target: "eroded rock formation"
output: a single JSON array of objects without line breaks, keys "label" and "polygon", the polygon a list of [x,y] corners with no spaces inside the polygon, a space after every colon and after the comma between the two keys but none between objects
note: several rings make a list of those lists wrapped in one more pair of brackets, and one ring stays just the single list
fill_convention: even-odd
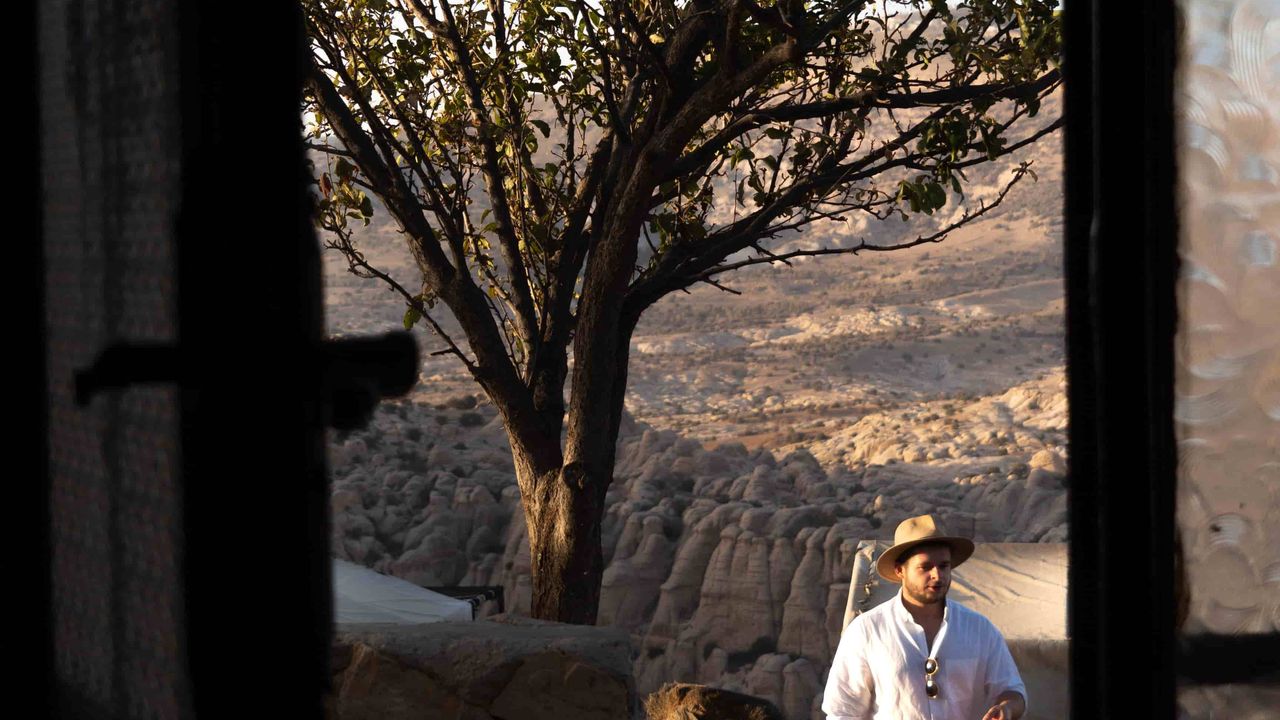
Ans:
[{"label": "eroded rock formation", "polygon": [[[826,439],[798,446],[780,456],[734,443],[713,447],[627,419],[602,535],[607,566],[601,591],[600,622],[631,633],[637,691],[647,694],[672,681],[693,681],[767,698],[793,720],[809,717],[828,668],[843,614],[854,550],[861,539],[890,538],[899,520],[928,511],[941,515],[953,531],[991,542],[1060,542],[1066,539],[1065,403],[1061,373],[987,397],[930,402],[869,414]],[[333,439],[333,554],[424,585],[503,585],[509,612],[528,612],[530,589],[527,539],[504,434],[493,411],[483,404],[424,406],[403,403],[380,409],[370,429]]]}]

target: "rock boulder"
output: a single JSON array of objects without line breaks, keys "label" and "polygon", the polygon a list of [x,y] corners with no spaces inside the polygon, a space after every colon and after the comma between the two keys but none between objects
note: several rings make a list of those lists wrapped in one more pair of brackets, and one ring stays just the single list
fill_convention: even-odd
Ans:
[{"label": "rock boulder", "polygon": [[776,706],[766,700],[741,693],[706,686],[683,683],[674,683],[665,686],[645,699],[646,720],[785,720]]},{"label": "rock boulder", "polygon": [[446,718],[453,720],[612,720],[631,717],[637,712],[637,699],[631,670],[630,641],[626,633],[612,628],[580,626],[495,616],[494,620],[469,623],[434,623],[414,626],[340,625],[335,635],[333,693],[327,703],[331,720]]}]

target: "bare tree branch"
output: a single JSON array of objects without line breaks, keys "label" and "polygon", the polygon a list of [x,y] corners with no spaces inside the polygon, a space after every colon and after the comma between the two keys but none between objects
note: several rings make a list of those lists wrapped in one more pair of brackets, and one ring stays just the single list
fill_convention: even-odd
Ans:
[{"label": "bare tree branch", "polygon": [[1001,204],[1009,192],[1027,173],[1028,163],[1018,168],[1012,178],[1000,191],[997,196],[990,204],[982,203],[977,211],[963,213],[961,218],[931,234],[918,236],[911,241],[887,245],[877,245],[861,240],[855,245],[845,248],[822,248],[810,250],[797,250],[779,255],[767,254],[763,257],[751,258],[746,260],[715,266],[699,273],[690,279],[690,282],[704,281],[717,275],[744,267],[768,263],[784,262],[797,257],[810,257],[833,255],[857,254],[862,251],[887,252],[906,249],[924,244],[941,242],[952,232],[969,224],[993,210]]},{"label": "bare tree branch", "polygon": [[470,360],[430,314],[429,309],[422,298],[411,293],[390,275],[368,262],[364,255],[352,243],[350,233],[334,227],[332,233],[336,240],[325,241],[326,247],[342,252],[347,261],[351,272],[361,277],[374,278],[381,280],[402,296],[407,306],[414,309],[431,327],[434,333],[444,341],[448,347],[445,352],[455,355],[474,376],[476,368],[474,363]]},{"label": "bare tree branch", "polygon": [[319,106],[340,140],[357,161],[362,171],[378,187],[386,188],[384,200],[389,210],[412,239],[411,249],[422,273],[432,287],[437,290],[445,286],[453,276],[455,270],[440,251],[435,232],[427,222],[399,174],[386,167],[366,133],[343,102],[337,91],[321,70],[312,65],[306,79]]},{"label": "bare tree branch", "polygon": [[443,37],[453,56],[453,65],[467,97],[483,158],[482,169],[496,224],[496,232],[512,288],[512,301],[520,334],[524,342],[531,346],[540,341],[527,272],[519,251],[510,203],[504,184],[499,155],[496,142],[496,131],[489,117],[489,109],[484,100],[480,82],[475,73],[470,50],[461,36],[448,0],[437,0],[437,5],[444,21],[437,20],[421,0],[409,0],[415,15],[424,25]]}]

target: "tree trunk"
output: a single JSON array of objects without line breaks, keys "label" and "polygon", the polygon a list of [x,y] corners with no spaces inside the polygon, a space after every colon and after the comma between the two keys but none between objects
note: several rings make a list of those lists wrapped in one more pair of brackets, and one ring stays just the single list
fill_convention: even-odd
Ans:
[{"label": "tree trunk", "polygon": [[630,339],[639,316],[624,315],[622,307],[636,258],[635,238],[639,236],[643,207],[636,198],[648,198],[651,186],[644,193],[633,193],[623,205],[631,208],[611,223],[624,229],[601,240],[589,253],[574,331],[574,364],[562,459],[554,464],[520,456],[530,444],[512,442],[528,532],[533,586],[531,614],[536,618],[576,624],[596,624],[604,566],[601,538],[605,494],[613,478],[616,448],[627,383]]},{"label": "tree trunk", "polygon": [[589,478],[579,465],[571,464],[538,477],[533,497],[523,497],[524,514],[528,533],[533,589],[531,615],[536,618],[576,624],[595,624],[603,570],[603,555],[601,545],[601,528],[604,511],[604,492],[609,478]]},{"label": "tree trunk", "polygon": [[529,543],[533,589],[531,616],[565,623],[594,625],[597,617],[604,566],[601,536],[607,490],[612,482],[617,441],[624,401],[630,338],[635,320],[627,317],[620,326],[619,350],[610,393],[578,399],[571,403],[570,414],[584,412],[586,404],[609,418],[584,436],[571,436],[570,443],[577,455],[558,463],[559,453],[543,453],[539,461],[520,449],[530,445],[512,442]]}]

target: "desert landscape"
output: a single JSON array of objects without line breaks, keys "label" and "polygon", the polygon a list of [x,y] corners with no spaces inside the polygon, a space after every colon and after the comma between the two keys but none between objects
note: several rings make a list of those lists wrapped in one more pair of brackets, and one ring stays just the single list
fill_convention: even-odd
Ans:
[{"label": "desert landscape", "polygon": [[[792,260],[791,265],[754,266],[722,279],[740,296],[706,285],[664,299],[644,316],[633,341],[628,401],[604,531],[605,571],[599,621],[631,632],[637,691],[651,692],[667,681],[699,682],[771,699],[790,719],[813,717],[845,607],[852,556],[860,540],[890,538],[899,520],[928,511],[940,515],[952,531],[993,542],[1065,542],[1067,538],[1064,343],[1060,145],[1056,135],[973,177],[968,199],[992,198],[1018,161],[1031,160],[1038,179],[1024,179],[999,209],[937,244],[896,252]],[[334,555],[422,585],[502,585],[508,612],[528,612],[530,592],[528,550],[509,450],[500,419],[454,357],[432,354],[444,346],[420,324],[421,382],[409,397],[382,403],[367,429],[330,436]],[[353,277],[338,252],[325,251],[327,320],[332,335],[370,334],[402,327],[403,302],[378,282]],[[835,247],[863,238],[890,242],[922,233],[946,217],[827,228],[789,242],[794,246]],[[409,257],[393,228],[381,216],[361,235],[362,249],[374,264],[409,278]]]}]

